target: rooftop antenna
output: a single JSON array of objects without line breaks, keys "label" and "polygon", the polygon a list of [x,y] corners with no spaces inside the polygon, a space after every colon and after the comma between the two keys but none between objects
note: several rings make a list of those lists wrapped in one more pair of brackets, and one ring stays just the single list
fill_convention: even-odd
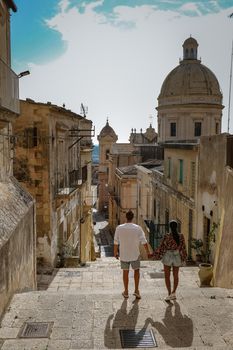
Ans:
[{"label": "rooftop antenna", "polygon": [[81,103],[80,112],[81,116],[82,114],[85,119],[88,112],[88,107],[83,105],[83,103]]},{"label": "rooftop antenna", "polygon": [[153,118],[152,114],[149,115],[150,126],[152,126]]}]

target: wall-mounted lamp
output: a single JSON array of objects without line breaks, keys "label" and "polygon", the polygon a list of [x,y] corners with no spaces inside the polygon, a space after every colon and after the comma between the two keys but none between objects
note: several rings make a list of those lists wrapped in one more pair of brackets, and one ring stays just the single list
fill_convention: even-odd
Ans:
[{"label": "wall-mounted lamp", "polygon": [[25,76],[30,75],[30,71],[28,70],[26,71],[24,71],[18,74],[18,78],[24,77]]}]

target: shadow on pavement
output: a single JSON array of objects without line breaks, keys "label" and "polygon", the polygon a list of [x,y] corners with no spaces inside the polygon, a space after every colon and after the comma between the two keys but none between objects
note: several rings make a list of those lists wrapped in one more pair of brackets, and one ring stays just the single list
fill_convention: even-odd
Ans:
[{"label": "shadow on pavement", "polygon": [[143,339],[145,333],[148,325],[151,321],[151,319],[147,318],[144,325],[140,330],[138,326],[136,328],[139,313],[139,309],[138,305],[141,300],[135,299],[132,308],[127,313],[127,299],[124,299],[122,303],[121,308],[116,312],[115,317],[112,313],[108,318],[106,325],[104,335],[104,343],[106,348],[116,349],[116,339],[119,338],[119,330],[124,329],[135,330],[135,336],[137,340],[138,344],[142,338]]},{"label": "shadow on pavement", "polygon": [[[181,313],[180,306],[178,302],[174,301],[175,304],[171,303],[167,306],[163,320],[163,322],[155,322],[154,323],[152,319],[151,325],[160,333],[163,338],[165,343],[171,347],[177,348],[188,347],[192,345],[193,339],[193,324],[192,320],[188,316]],[[174,314],[172,311],[174,305]]]}]

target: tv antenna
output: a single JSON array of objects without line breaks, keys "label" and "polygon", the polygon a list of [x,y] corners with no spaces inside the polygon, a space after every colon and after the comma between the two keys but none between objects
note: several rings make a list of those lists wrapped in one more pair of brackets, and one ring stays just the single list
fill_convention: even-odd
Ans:
[{"label": "tv antenna", "polygon": [[153,117],[151,113],[149,116],[150,125],[152,126],[153,121]]},{"label": "tv antenna", "polygon": [[81,116],[82,114],[85,119],[88,112],[88,107],[83,105],[83,103],[81,103],[80,112]]}]

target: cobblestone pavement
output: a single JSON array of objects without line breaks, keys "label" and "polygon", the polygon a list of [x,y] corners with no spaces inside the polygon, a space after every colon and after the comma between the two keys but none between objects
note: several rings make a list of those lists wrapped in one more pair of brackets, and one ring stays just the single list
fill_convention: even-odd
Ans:
[{"label": "cobblestone pavement", "polygon": [[[16,294],[13,299],[1,323],[0,334],[0,350],[64,350],[87,349],[115,349],[122,348],[119,330],[134,329],[139,342],[148,331],[152,331],[157,343],[156,349],[194,349],[199,350],[212,349],[216,350],[233,349],[233,290],[214,288],[199,288],[197,271],[197,267],[182,267],[180,275],[180,283],[177,300],[168,304],[163,300],[166,293],[161,262],[142,261],[140,286],[142,298],[139,302],[133,296],[133,273],[130,271],[130,289],[131,293],[129,299],[122,299],[122,274],[118,261],[111,257],[113,252],[113,238],[108,229],[108,222],[100,215],[94,212],[95,230],[94,234],[96,251],[100,252],[100,259],[83,267],[75,268],[58,269],[38,277],[40,291]],[[40,333],[38,338],[21,338],[25,323],[35,322],[28,331],[41,330],[46,322],[49,333],[43,337]]]},{"label": "cobblestone pavement", "polygon": [[[143,261],[141,271],[141,282],[140,286],[142,298],[138,303],[133,296],[133,275],[130,271],[130,296],[128,300],[122,298],[122,277],[118,261],[109,257],[102,257],[84,267],[74,268],[58,269],[47,290],[23,293],[15,295],[1,323],[0,334],[0,350],[60,350],[121,348],[119,330],[126,329],[134,329],[142,337],[147,330],[152,330],[158,345],[157,349],[194,349],[198,350],[213,349],[217,350],[228,349],[233,349],[233,290],[214,288],[198,288],[197,267],[185,267],[181,268],[179,288],[176,301],[169,304],[164,301],[165,291],[161,262]],[[25,322],[50,322],[51,328],[48,338],[19,338],[20,333]]]}]

